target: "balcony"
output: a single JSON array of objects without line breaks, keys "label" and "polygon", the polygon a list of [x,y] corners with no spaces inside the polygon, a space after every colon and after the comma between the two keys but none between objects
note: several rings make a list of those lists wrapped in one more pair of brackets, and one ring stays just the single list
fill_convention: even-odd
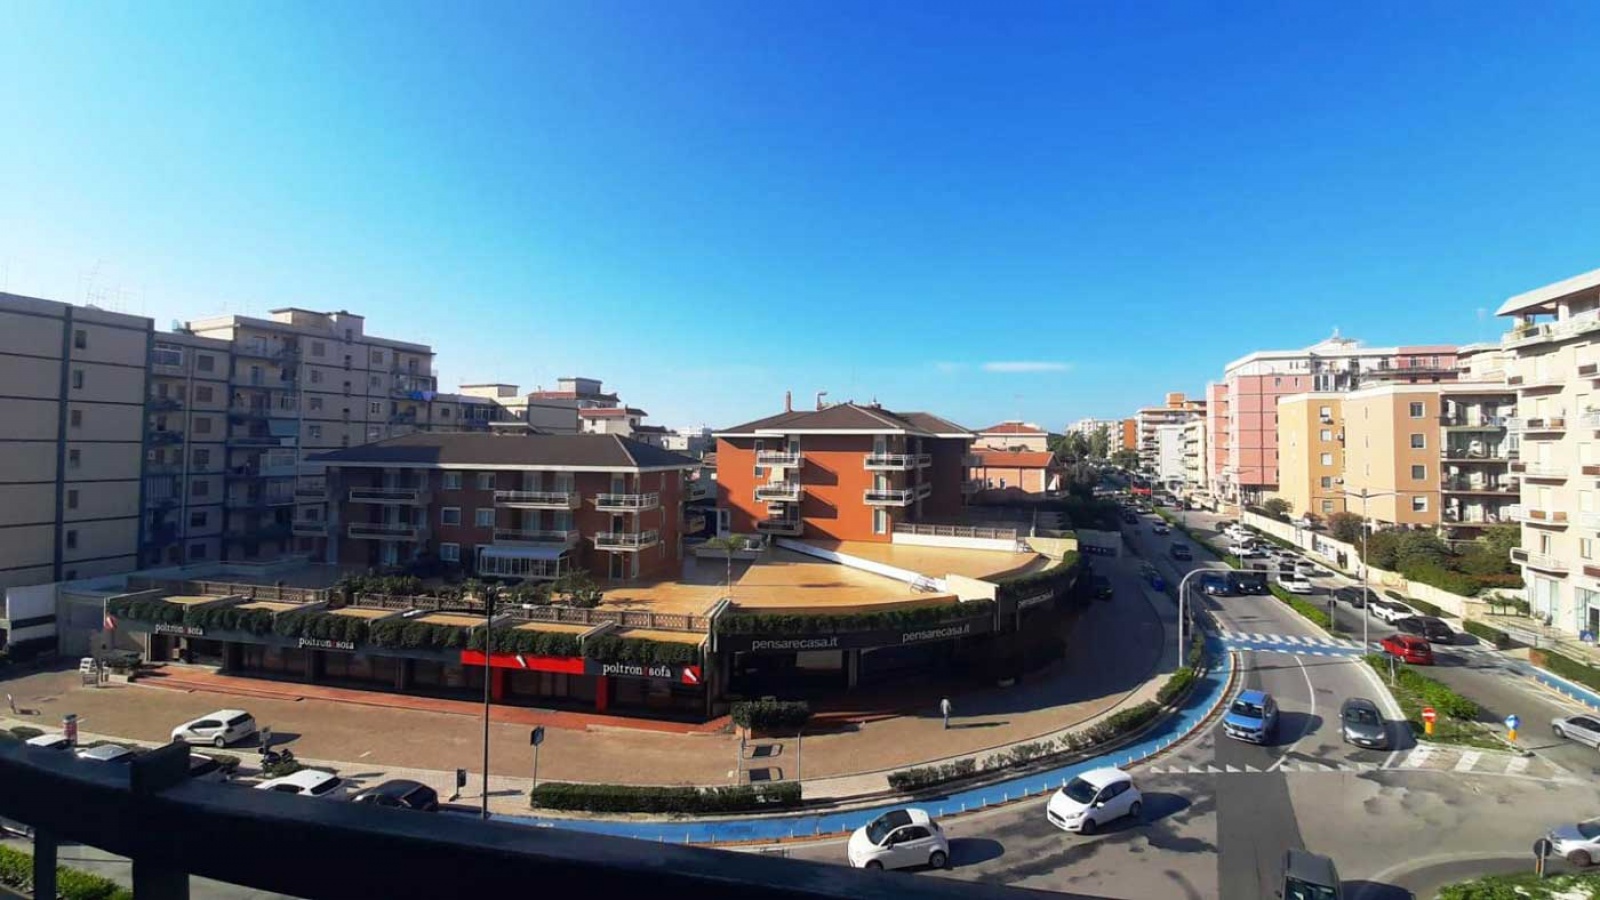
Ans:
[{"label": "balcony", "polygon": [[1564,377],[1553,375],[1514,375],[1507,378],[1508,385],[1522,392],[1528,392],[1563,388],[1566,382]]},{"label": "balcony", "polygon": [[172,445],[183,443],[183,432],[169,429],[153,430],[148,434],[148,443],[154,446]]},{"label": "balcony", "polygon": [[865,458],[864,466],[867,470],[880,471],[907,471],[931,466],[931,455],[926,453],[913,454],[870,453]]},{"label": "balcony", "polygon": [[1600,366],[1595,363],[1588,363],[1577,366],[1576,370],[1579,377],[1588,378],[1595,378],[1600,372]]},{"label": "balcony", "polygon": [[155,396],[147,398],[146,408],[153,412],[164,412],[180,410],[184,405],[182,401],[175,397],[169,396]]},{"label": "balcony", "polygon": [[421,498],[422,490],[418,488],[352,488],[349,493],[349,503],[404,505],[416,504]]},{"label": "balcony", "polygon": [[279,362],[296,360],[299,356],[299,345],[274,345],[247,341],[236,343],[232,349],[233,355],[243,357],[265,359]]},{"label": "balcony", "polygon": [[[271,407],[264,405],[235,404],[229,407],[228,412],[230,422],[242,422],[269,418],[273,411]],[[285,410],[286,415],[292,412]]]},{"label": "balcony", "polygon": [[1511,505],[1504,508],[1505,516],[1511,520],[1536,526],[1553,527],[1566,527],[1568,523],[1568,515],[1565,511],[1534,507],[1523,505]]},{"label": "balcony", "polygon": [[761,520],[756,523],[758,533],[786,536],[799,536],[803,534],[804,529],[802,520],[795,518],[780,517]]},{"label": "balcony", "polygon": [[1600,411],[1587,411],[1580,416],[1578,420],[1579,427],[1592,430],[1600,430]]},{"label": "balcony", "polygon": [[916,500],[916,491],[912,489],[867,489],[864,493],[864,504],[871,506],[894,506],[903,507],[911,505]]},{"label": "balcony", "polygon": [[1567,425],[1566,417],[1542,417],[1521,419],[1520,430],[1525,433],[1542,432],[1551,432],[1558,433],[1566,431]]},{"label": "balcony", "polygon": [[1440,415],[1439,420],[1440,426],[1447,429],[1468,430],[1496,430],[1514,426],[1509,423],[1516,421],[1504,416],[1482,416]]},{"label": "balcony", "polygon": [[755,497],[757,501],[774,502],[797,502],[802,498],[803,488],[801,484],[790,482],[770,482],[756,486]]},{"label": "balcony", "polygon": [[329,523],[324,521],[296,520],[292,523],[291,532],[294,536],[303,537],[327,537]]},{"label": "balcony", "polygon": [[1511,549],[1509,555],[1512,562],[1520,564],[1526,567],[1536,569],[1554,574],[1565,575],[1569,570],[1568,564],[1556,557],[1543,554],[1534,553],[1519,547]]},{"label": "balcony", "polygon": [[659,532],[654,529],[640,532],[600,532],[592,536],[596,550],[636,552],[659,544]]},{"label": "balcony", "polygon": [[296,487],[294,493],[296,499],[301,502],[324,502],[329,498],[326,484],[303,484]]},{"label": "balcony", "polygon": [[802,464],[803,456],[799,451],[761,451],[756,454],[756,465],[764,467],[781,468],[796,468]]},{"label": "balcony", "polygon": [[355,539],[394,541],[417,541],[420,531],[419,526],[411,524],[364,523],[353,523],[348,526],[348,537]]},{"label": "balcony", "polygon": [[1442,479],[1441,490],[1445,493],[1507,495],[1517,495],[1520,491],[1520,483],[1513,481],[1496,482],[1488,481],[1474,481],[1464,478]]},{"label": "balcony", "polygon": [[1566,480],[1569,473],[1564,467],[1551,464],[1526,461],[1517,461],[1509,464],[1509,471],[1521,474],[1528,480]]},{"label": "balcony", "polygon": [[246,374],[235,373],[230,379],[230,383],[233,387],[258,390],[298,391],[298,380],[291,378],[284,379],[280,378],[256,377]]},{"label": "balcony", "polygon": [[1600,512],[1580,512],[1578,515],[1578,524],[1583,528],[1587,530],[1600,530]]},{"label": "balcony", "polygon": [[230,435],[227,440],[230,445],[238,447],[269,447],[292,446],[294,439],[271,435],[255,434],[246,434],[242,435]]},{"label": "balcony", "polygon": [[549,546],[574,547],[580,539],[580,533],[576,530],[526,530],[497,528],[494,532],[494,543],[515,546]]},{"label": "balcony", "polygon": [[660,506],[659,493],[603,493],[595,497],[595,508],[600,511],[634,513],[656,509]]},{"label": "balcony", "polygon": [[497,507],[532,509],[573,510],[578,509],[582,500],[578,493],[570,491],[540,491],[498,490],[494,492],[495,503]]},{"label": "balcony", "polygon": [[1505,463],[1511,460],[1507,450],[1502,445],[1483,448],[1453,447],[1440,448],[1441,460],[1454,463]]},{"label": "balcony", "polygon": [[239,529],[231,529],[225,532],[223,536],[225,541],[232,542],[257,543],[269,540],[280,540],[288,537],[293,533],[290,523],[270,522],[262,526]]},{"label": "balcony", "polygon": [[1519,325],[1502,337],[1502,344],[1508,346],[1519,346],[1565,339],[1600,329],[1600,311],[1588,310],[1558,321],[1538,323],[1531,323]]}]

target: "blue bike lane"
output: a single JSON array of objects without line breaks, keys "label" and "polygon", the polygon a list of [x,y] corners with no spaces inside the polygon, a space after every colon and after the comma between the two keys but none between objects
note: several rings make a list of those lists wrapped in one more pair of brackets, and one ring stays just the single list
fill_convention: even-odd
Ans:
[{"label": "blue bike lane", "polygon": [[1118,750],[1060,767],[936,797],[914,800],[887,801],[878,805],[833,813],[802,813],[731,819],[701,819],[658,821],[638,821],[527,816],[496,816],[494,820],[535,827],[546,827],[654,841],[703,844],[771,841],[848,832],[893,809],[917,806],[940,818],[1029,797],[1046,795],[1084,771],[1108,765],[1129,766],[1146,759],[1188,735],[1202,723],[1224,699],[1233,662],[1223,643],[1214,636],[1208,638],[1208,653],[1215,664],[1176,712],[1148,731],[1139,740]]}]

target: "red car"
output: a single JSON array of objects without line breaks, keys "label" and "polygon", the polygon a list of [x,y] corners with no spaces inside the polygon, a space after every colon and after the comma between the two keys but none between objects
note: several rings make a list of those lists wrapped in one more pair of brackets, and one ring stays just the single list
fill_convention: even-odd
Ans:
[{"label": "red car", "polygon": [[1425,639],[1413,635],[1401,634],[1394,634],[1382,640],[1381,644],[1385,652],[1409,664],[1420,665],[1434,665],[1434,658],[1431,646]]}]

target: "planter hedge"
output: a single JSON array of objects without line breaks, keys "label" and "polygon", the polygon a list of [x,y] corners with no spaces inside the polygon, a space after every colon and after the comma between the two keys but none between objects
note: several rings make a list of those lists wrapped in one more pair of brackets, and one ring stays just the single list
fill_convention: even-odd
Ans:
[{"label": "planter hedge", "polygon": [[1080,556],[1077,551],[1069,551],[1054,565],[1041,571],[1027,574],[1001,581],[996,590],[996,599],[1019,599],[1039,594],[1047,587],[1057,599],[1070,591],[1081,571]]},{"label": "planter hedge", "polygon": [[1593,689],[1600,690],[1600,670],[1558,653],[1545,649],[1536,649],[1530,652],[1530,660],[1534,665]]},{"label": "planter hedge", "polygon": [[461,626],[425,623],[409,619],[387,619],[370,623],[369,638],[372,644],[386,647],[410,649],[458,649],[467,646],[469,628]]},{"label": "planter hedge", "polygon": [[371,624],[367,620],[352,616],[345,616],[317,610],[290,611],[279,614],[273,622],[273,633],[283,637],[316,639],[360,644],[369,642]]},{"label": "planter hedge", "polygon": [[1497,649],[1505,650],[1513,644],[1512,640],[1506,632],[1488,625],[1470,619],[1464,621],[1463,630],[1492,643]]},{"label": "planter hedge", "polygon": [[917,628],[994,613],[996,603],[989,600],[972,600],[954,604],[839,615],[815,614],[800,615],[745,613],[722,615],[717,620],[717,632],[727,634],[821,634]]},{"label": "planter hedge", "polygon": [[1193,684],[1197,677],[1193,669],[1185,666],[1176,670],[1167,680],[1158,691],[1157,702],[1163,705],[1169,704],[1174,699],[1179,696]]},{"label": "planter hedge", "polygon": [[[58,866],[56,872],[58,897],[68,900],[134,900],[132,891],[108,879],[77,870]],[[13,848],[0,846],[0,882],[19,891],[31,893],[33,885],[33,857],[29,854]]]},{"label": "planter hedge", "polygon": [[1322,628],[1331,630],[1334,626],[1333,620],[1327,611],[1304,599],[1287,591],[1277,584],[1270,584],[1269,589],[1272,595],[1293,609],[1303,617]]},{"label": "planter hedge", "polygon": [[582,652],[585,657],[603,662],[618,662],[644,664],[691,665],[701,662],[700,646],[668,641],[654,641],[636,638],[624,638],[608,635],[601,635],[584,642]]},{"label": "planter hedge", "polygon": [[[490,652],[531,654],[536,656],[575,657],[579,655],[579,639],[577,634],[562,632],[548,632],[518,629],[511,627],[497,627],[487,631]],[[473,650],[485,650],[485,628],[472,628],[467,634],[466,647]]]},{"label": "planter hedge", "polygon": [[730,719],[736,726],[768,732],[796,733],[810,720],[812,714],[807,702],[801,701],[758,700],[733,703]]},{"label": "planter hedge", "polygon": [[977,771],[977,760],[972,758],[964,758],[947,763],[913,768],[889,773],[888,780],[891,789],[910,792],[969,777]]},{"label": "planter hedge", "polygon": [[[1476,702],[1458,693],[1441,682],[1420,673],[1410,667],[1402,667],[1397,675],[1400,686],[1420,696],[1424,704],[1433,707],[1439,715],[1462,721],[1474,721],[1480,713]],[[1384,655],[1369,654],[1364,657],[1368,664],[1382,675],[1387,676],[1390,664]],[[1420,731],[1420,720],[1416,725]]]},{"label": "planter hedge", "polygon": [[547,782],[540,783],[529,793],[532,807],[555,810],[619,813],[720,814],[782,809],[797,806],[802,798],[799,782],[787,781],[761,786],[744,785],[712,788],[684,787],[663,787]]},{"label": "planter hedge", "polygon": [[10,733],[20,740],[26,741],[38,737],[42,736],[45,732],[37,727],[23,725],[11,728]]},{"label": "planter hedge", "polygon": [[117,597],[107,601],[107,611],[117,618],[154,624],[181,625],[184,620],[184,606],[166,602],[164,598],[154,597]]}]

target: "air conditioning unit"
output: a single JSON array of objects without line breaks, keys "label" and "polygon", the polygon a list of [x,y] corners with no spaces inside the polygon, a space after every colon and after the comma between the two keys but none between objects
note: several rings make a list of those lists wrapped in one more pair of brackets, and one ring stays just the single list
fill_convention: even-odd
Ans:
[{"label": "air conditioning unit", "polygon": [[1345,479],[1341,477],[1336,477],[1332,479],[1332,483],[1341,485],[1344,484]]}]

